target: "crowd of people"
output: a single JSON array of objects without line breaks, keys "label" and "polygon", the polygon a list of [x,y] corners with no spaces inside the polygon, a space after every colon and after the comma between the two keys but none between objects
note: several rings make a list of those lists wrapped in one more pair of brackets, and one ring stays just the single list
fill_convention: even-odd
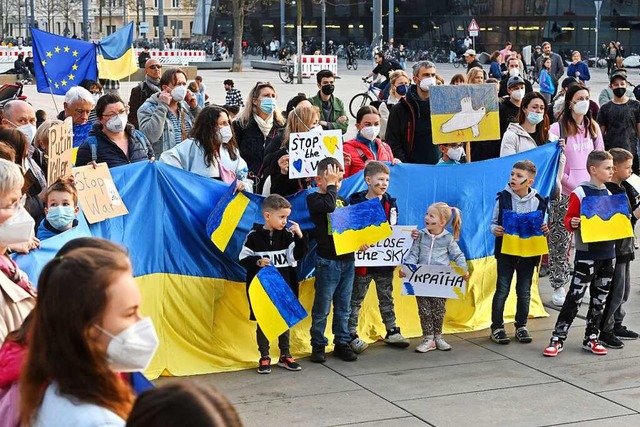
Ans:
[{"label": "crowd of people", "polygon": [[[266,196],[262,204],[263,223],[255,225],[243,243],[238,262],[247,269],[247,286],[262,267],[274,265],[297,296],[299,279],[295,267],[308,252],[310,238],[316,239],[315,293],[311,315],[311,362],[324,363],[329,342],[325,334],[327,319],[333,306],[334,357],[354,362],[369,344],[358,336],[359,311],[371,281],[375,284],[387,345],[404,348],[410,346],[396,320],[392,291],[394,267],[355,267],[354,253],[337,254],[327,215],[346,205],[379,199],[390,224],[398,223],[398,203],[388,192],[392,167],[402,162],[430,165],[457,165],[525,152],[556,140],[562,149],[554,193],[549,201],[532,189],[538,169],[530,160],[514,163],[507,186],[498,194],[492,218],[486,223],[496,237],[497,281],[493,300],[490,339],[501,345],[510,342],[502,317],[512,278],[516,275],[517,310],[514,337],[525,344],[532,341],[527,325],[533,274],[549,275],[554,304],[562,308],[544,356],[558,355],[585,293],[591,292],[583,348],[599,356],[624,345],[621,340],[640,338],[623,324],[630,283],[629,264],[634,256],[634,238],[584,244],[579,223],[582,198],[626,194],[633,224],[640,215],[640,196],[626,180],[639,170],[637,139],[640,134],[640,102],[630,98],[626,69],[612,70],[609,84],[596,103],[585,83],[590,78],[576,51],[566,78],[561,60],[546,42],[535,66],[540,70],[539,91],[534,91],[521,58],[509,44],[494,53],[488,75],[471,48],[466,50],[467,73],[453,76],[450,85],[493,83],[499,96],[500,140],[473,143],[468,151],[459,143],[434,144],[431,120],[430,88],[445,83],[433,62],[417,61],[409,72],[390,69],[380,54],[375,72],[390,94],[386,100],[362,107],[355,116],[356,137],[345,141],[343,163],[329,156],[319,162],[315,179],[289,178],[290,134],[300,132],[347,131],[350,122],[337,90],[336,77],[329,69],[316,73],[317,92],[312,97],[301,93],[284,103],[271,83],[258,81],[244,99],[231,80],[225,80],[226,105],[210,105],[202,77],[191,82],[180,68],[165,69],[154,57],[145,60],[145,79],[132,89],[129,104],[96,81],[86,81],[68,91],[60,117],[50,121],[26,101],[15,100],[5,104],[0,132],[0,264],[3,294],[0,315],[0,418],[13,420],[13,425],[89,425],[99,419],[105,425],[241,425],[238,416],[225,398],[207,387],[181,384],[148,389],[137,398],[140,372],[146,369],[159,343],[151,320],[140,316],[141,299],[125,247],[93,238],[71,240],[42,270],[36,289],[9,255],[37,250],[41,241],[78,225],[78,192],[68,176],[47,185],[48,129],[71,117],[78,166],[104,163],[111,168],[142,161],[157,161]],[[438,201],[425,208],[424,226],[412,233],[413,242],[405,263],[446,265],[455,261],[465,280],[470,279],[465,255],[458,244],[463,215],[457,208]],[[539,228],[549,238],[550,256],[518,256],[502,253],[505,212],[523,214],[539,211],[551,213]],[[444,298],[416,297],[423,336],[414,351],[451,350],[442,333],[446,305]],[[286,197],[311,188],[306,204],[316,231],[303,230],[289,218],[292,207]],[[257,324],[258,373],[271,373],[270,342]],[[290,352],[288,330],[280,336],[278,366],[292,372],[303,369]],[[338,196],[343,179],[362,171],[367,188],[345,200]],[[572,235],[576,243],[573,272],[568,258]]]}]

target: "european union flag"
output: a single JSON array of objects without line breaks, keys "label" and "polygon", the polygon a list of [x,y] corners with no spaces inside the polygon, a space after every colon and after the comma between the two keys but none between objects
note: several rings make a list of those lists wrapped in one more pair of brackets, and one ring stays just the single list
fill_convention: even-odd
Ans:
[{"label": "european union flag", "polygon": [[86,79],[97,80],[97,69],[96,46],[92,43],[60,36],[33,28],[31,30],[33,43],[34,67],[37,88],[38,92],[51,93],[64,96],[71,87],[79,85],[82,80]]}]

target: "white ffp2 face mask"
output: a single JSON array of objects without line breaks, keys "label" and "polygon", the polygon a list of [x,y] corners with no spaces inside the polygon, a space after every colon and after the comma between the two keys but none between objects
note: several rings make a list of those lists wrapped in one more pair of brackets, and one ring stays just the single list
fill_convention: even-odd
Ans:
[{"label": "white ffp2 face mask", "polygon": [[220,127],[217,132],[218,133],[218,137],[223,145],[229,142],[233,136],[231,128],[232,127],[228,125],[226,126]]},{"label": "white ffp2 face mask", "polygon": [[116,335],[113,335],[99,326],[95,325],[101,332],[112,338],[107,347],[107,360],[112,370],[116,372],[131,372],[144,371],[148,366],[158,347],[159,341],[151,319],[147,317],[134,324]]},{"label": "white ffp2 face mask", "polygon": [[187,93],[187,89],[186,86],[182,85],[178,85],[173,88],[171,92],[172,99],[177,102],[182,102],[185,98]]},{"label": "white ffp2 face mask", "polygon": [[431,86],[436,85],[437,81],[434,77],[428,77],[423,79],[422,79],[419,84],[420,89],[424,91],[428,91],[430,87]]},{"label": "white ffp2 face mask", "polygon": [[509,76],[511,77],[518,76],[520,73],[519,68],[512,68],[510,69],[509,70]]},{"label": "white ffp2 face mask", "polygon": [[576,102],[573,107],[573,109],[577,114],[582,115],[586,115],[589,110],[590,104],[591,103],[587,100],[583,100]]},{"label": "white ffp2 face mask", "polygon": [[367,127],[363,127],[360,131],[360,135],[366,139],[370,141],[373,141],[378,135],[380,131],[380,127],[378,126],[369,126]]},{"label": "white ffp2 face mask", "polygon": [[28,242],[30,241],[34,234],[35,222],[34,220],[24,207],[19,207],[13,215],[0,225],[0,246],[8,246],[12,244],[18,244]]},{"label": "white ffp2 face mask", "polygon": [[462,147],[457,147],[455,148],[449,148],[446,153],[449,158],[454,161],[459,161],[462,157],[464,151]]}]

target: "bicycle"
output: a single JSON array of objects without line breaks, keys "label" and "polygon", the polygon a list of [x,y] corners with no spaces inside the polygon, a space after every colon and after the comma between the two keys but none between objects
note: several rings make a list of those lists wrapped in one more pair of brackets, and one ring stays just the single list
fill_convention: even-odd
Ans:
[{"label": "bicycle", "polygon": [[453,61],[453,65],[455,68],[459,68],[461,65],[465,65],[466,63],[466,62],[462,56],[457,56]]},{"label": "bicycle", "polygon": [[281,80],[285,83],[293,83],[294,77],[294,64],[290,62],[286,62],[286,63],[282,65],[279,71],[279,76]]},{"label": "bicycle", "polygon": [[354,55],[351,59],[351,61],[347,56],[346,61],[346,66],[349,70],[353,67],[354,71],[358,69],[358,60],[357,56]]},{"label": "bicycle", "polygon": [[357,94],[350,100],[349,105],[349,110],[352,117],[356,118],[358,110],[362,107],[369,104],[374,101],[379,100],[381,91],[380,89],[376,87],[367,80],[363,79],[363,81],[366,85],[366,90],[363,92]]}]

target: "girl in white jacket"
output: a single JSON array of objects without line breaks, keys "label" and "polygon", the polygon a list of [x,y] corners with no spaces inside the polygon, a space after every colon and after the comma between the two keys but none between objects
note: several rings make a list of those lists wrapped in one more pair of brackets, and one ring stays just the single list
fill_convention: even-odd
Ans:
[{"label": "girl in white jacket", "polygon": [[549,120],[546,112],[547,104],[543,96],[538,92],[530,92],[522,99],[519,112],[517,116],[517,123],[511,123],[503,136],[501,146],[500,157],[518,153],[532,149],[544,144],[548,141],[549,129]]}]

